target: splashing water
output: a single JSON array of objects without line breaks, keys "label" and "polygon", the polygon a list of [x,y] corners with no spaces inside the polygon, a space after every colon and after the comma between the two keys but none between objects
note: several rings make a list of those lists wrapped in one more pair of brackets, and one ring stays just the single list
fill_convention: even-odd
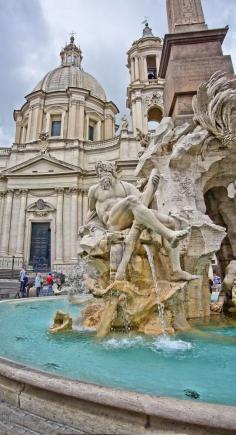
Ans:
[{"label": "splashing water", "polygon": [[192,349],[192,343],[178,339],[174,339],[167,336],[161,336],[154,340],[152,344],[152,350],[157,351],[173,352],[180,351],[184,351]]},{"label": "splashing water", "polygon": [[107,339],[100,343],[106,350],[127,349],[134,349],[149,348],[153,352],[157,353],[161,352],[166,354],[184,352],[188,351],[192,349],[192,343],[179,339],[167,336],[151,337],[147,340],[145,337],[137,335],[131,335],[127,337],[115,336],[111,338]]},{"label": "splashing water", "polygon": [[150,246],[146,244],[144,244],[144,248],[146,252],[151,271],[154,285],[156,293],[156,295],[158,310],[162,335],[165,335],[165,326],[164,309],[164,305],[161,303],[160,298],[160,289],[158,285],[156,272],[153,253]]},{"label": "splashing water", "polygon": [[96,273],[93,269],[88,263],[87,259],[85,258],[79,258],[78,264],[68,273],[66,282],[64,287],[67,291],[69,296],[78,295],[85,295],[89,293],[88,289],[86,286],[84,278],[86,274],[92,277],[96,277]]}]

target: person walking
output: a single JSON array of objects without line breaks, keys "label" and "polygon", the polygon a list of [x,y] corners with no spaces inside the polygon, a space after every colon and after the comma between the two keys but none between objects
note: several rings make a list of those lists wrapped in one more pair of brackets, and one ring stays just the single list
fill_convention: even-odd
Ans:
[{"label": "person walking", "polygon": [[23,292],[22,297],[27,297],[27,292],[26,288],[28,284],[29,279],[26,271],[25,274],[24,279]]},{"label": "person walking", "polygon": [[24,294],[25,290],[25,281],[26,271],[24,267],[22,267],[22,271],[21,269],[19,277],[20,285],[20,297],[22,298]]},{"label": "person walking", "polygon": [[39,273],[37,271],[36,275],[35,280],[36,296],[39,297],[40,292],[41,288],[41,277]]},{"label": "person walking", "polygon": [[52,295],[53,291],[52,289],[53,283],[52,273],[49,273],[46,280],[47,281],[48,291],[48,295]]}]

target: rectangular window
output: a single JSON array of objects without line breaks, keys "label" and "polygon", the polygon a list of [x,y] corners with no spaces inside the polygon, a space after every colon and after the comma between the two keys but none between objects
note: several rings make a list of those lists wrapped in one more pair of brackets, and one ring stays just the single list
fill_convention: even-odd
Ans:
[{"label": "rectangular window", "polygon": [[94,140],[94,126],[89,125],[89,133],[88,137],[89,135],[89,140],[92,141]]},{"label": "rectangular window", "polygon": [[59,120],[52,120],[51,127],[51,136],[60,136],[61,134],[61,121]]},{"label": "rectangular window", "polygon": [[151,80],[156,79],[157,77],[156,61],[156,57],[154,56],[147,56],[146,59],[147,65],[148,79]]}]

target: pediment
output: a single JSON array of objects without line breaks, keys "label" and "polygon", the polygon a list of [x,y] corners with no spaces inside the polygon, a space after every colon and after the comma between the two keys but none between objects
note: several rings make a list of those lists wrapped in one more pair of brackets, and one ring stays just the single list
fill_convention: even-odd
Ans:
[{"label": "pediment", "polygon": [[3,174],[9,176],[26,176],[39,175],[62,174],[70,174],[81,172],[81,169],[78,167],[62,161],[50,156],[46,155],[40,155],[26,161],[15,166],[8,168],[3,171]]}]

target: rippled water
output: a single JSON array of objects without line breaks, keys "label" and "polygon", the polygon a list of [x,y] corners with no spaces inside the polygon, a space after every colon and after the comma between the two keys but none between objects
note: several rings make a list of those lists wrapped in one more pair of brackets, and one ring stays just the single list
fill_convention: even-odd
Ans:
[{"label": "rippled water", "polygon": [[49,372],[76,379],[114,387],[157,395],[170,396],[195,400],[236,405],[236,395],[235,391],[236,379],[236,322],[228,321],[223,324],[196,324],[190,332],[179,334],[173,337],[147,337],[140,334],[130,334],[126,336],[119,334],[114,334],[104,339],[97,339],[92,332],[89,333],[78,328],[74,331],[55,335],[48,333],[47,329],[51,324],[56,310],[70,311],[75,319],[79,316],[79,308],[68,304],[66,300],[58,300],[44,301],[40,299],[32,302],[20,303],[16,301],[0,304],[0,327],[1,333],[0,356]]}]

